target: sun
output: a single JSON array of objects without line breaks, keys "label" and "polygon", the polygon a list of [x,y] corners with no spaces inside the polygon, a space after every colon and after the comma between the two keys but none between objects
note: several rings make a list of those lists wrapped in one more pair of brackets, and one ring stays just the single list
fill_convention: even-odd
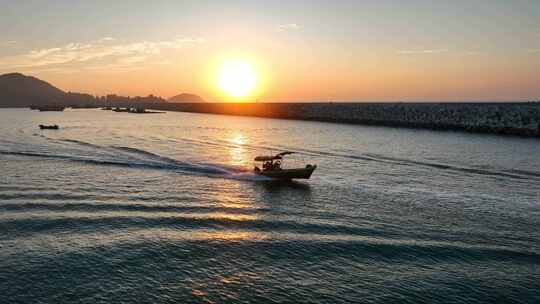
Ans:
[{"label": "sun", "polygon": [[257,76],[253,67],[248,61],[240,59],[233,60],[226,60],[221,66],[218,72],[217,78],[219,87],[229,96],[237,98],[246,97],[250,95],[256,87],[257,81]]}]

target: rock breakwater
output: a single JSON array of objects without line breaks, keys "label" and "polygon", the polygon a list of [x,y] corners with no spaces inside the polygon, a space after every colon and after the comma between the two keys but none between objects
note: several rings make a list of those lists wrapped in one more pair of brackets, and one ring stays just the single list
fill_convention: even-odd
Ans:
[{"label": "rock breakwater", "polygon": [[148,106],[162,110],[246,116],[331,122],[386,126],[422,128],[445,130],[456,130],[474,132],[540,137],[540,102],[531,102],[527,103],[252,103],[248,104],[234,103],[171,103]]}]

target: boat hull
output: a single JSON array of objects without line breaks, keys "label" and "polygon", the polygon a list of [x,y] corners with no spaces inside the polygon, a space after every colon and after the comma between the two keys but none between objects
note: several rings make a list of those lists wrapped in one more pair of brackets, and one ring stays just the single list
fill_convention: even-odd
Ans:
[{"label": "boat hull", "polygon": [[41,106],[39,107],[35,107],[41,112],[50,112],[48,111],[60,112],[64,111],[65,107],[63,106]]},{"label": "boat hull", "polygon": [[48,126],[44,125],[39,125],[40,129],[43,130],[58,130],[59,128],[59,126],[57,125]]},{"label": "boat hull", "polygon": [[309,179],[317,167],[315,164],[314,166],[310,166],[305,168],[295,169],[268,170],[266,171],[256,171],[257,174],[276,179],[288,180],[297,179]]}]

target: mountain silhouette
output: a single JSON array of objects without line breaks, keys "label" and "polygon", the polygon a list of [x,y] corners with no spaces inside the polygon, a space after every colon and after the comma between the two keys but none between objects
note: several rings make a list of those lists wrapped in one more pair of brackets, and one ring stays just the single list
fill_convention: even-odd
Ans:
[{"label": "mountain silhouette", "polygon": [[[20,73],[11,73],[0,75],[0,107],[23,107],[53,105],[60,105],[74,107],[120,106],[124,107],[136,104],[145,104],[166,103],[166,101],[160,97],[151,94],[145,97],[135,96],[136,97],[122,96],[111,94],[100,97],[84,93],[70,92],[65,92],[44,81],[34,77],[24,75]],[[185,103],[194,103],[205,102],[202,98],[197,95],[191,94],[181,94],[168,99],[172,102]]]},{"label": "mountain silhouette", "polygon": [[44,81],[31,76],[26,76],[19,73],[12,73],[8,74],[0,75],[0,107],[27,107],[31,105],[42,105],[63,103],[65,94],[66,93],[61,90]]},{"label": "mountain silhouette", "polygon": [[201,103],[206,101],[199,96],[194,94],[190,94],[184,93],[172,97],[168,99],[169,102],[182,103]]}]

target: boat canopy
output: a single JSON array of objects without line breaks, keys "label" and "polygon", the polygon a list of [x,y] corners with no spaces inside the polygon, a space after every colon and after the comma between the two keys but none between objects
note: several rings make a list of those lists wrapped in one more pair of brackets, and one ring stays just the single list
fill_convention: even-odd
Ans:
[{"label": "boat canopy", "polygon": [[277,155],[275,156],[257,156],[255,159],[255,161],[262,162],[277,160],[283,159],[282,158],[282,157]]},{"label": "boat canopy", "polygon": [[279,160],[283,159],[283,156],[293,154],[296,152],[285,151],[274,156],[257,156],[255,159],[255,161],[262,162],[270,161]]},{"label": "boat canopy", "polygon": [[287,155],[295,154],[297,152],[286,151],[284,152],[282,152],[276,155],[277,156],[282,156],[280,157]]}]

